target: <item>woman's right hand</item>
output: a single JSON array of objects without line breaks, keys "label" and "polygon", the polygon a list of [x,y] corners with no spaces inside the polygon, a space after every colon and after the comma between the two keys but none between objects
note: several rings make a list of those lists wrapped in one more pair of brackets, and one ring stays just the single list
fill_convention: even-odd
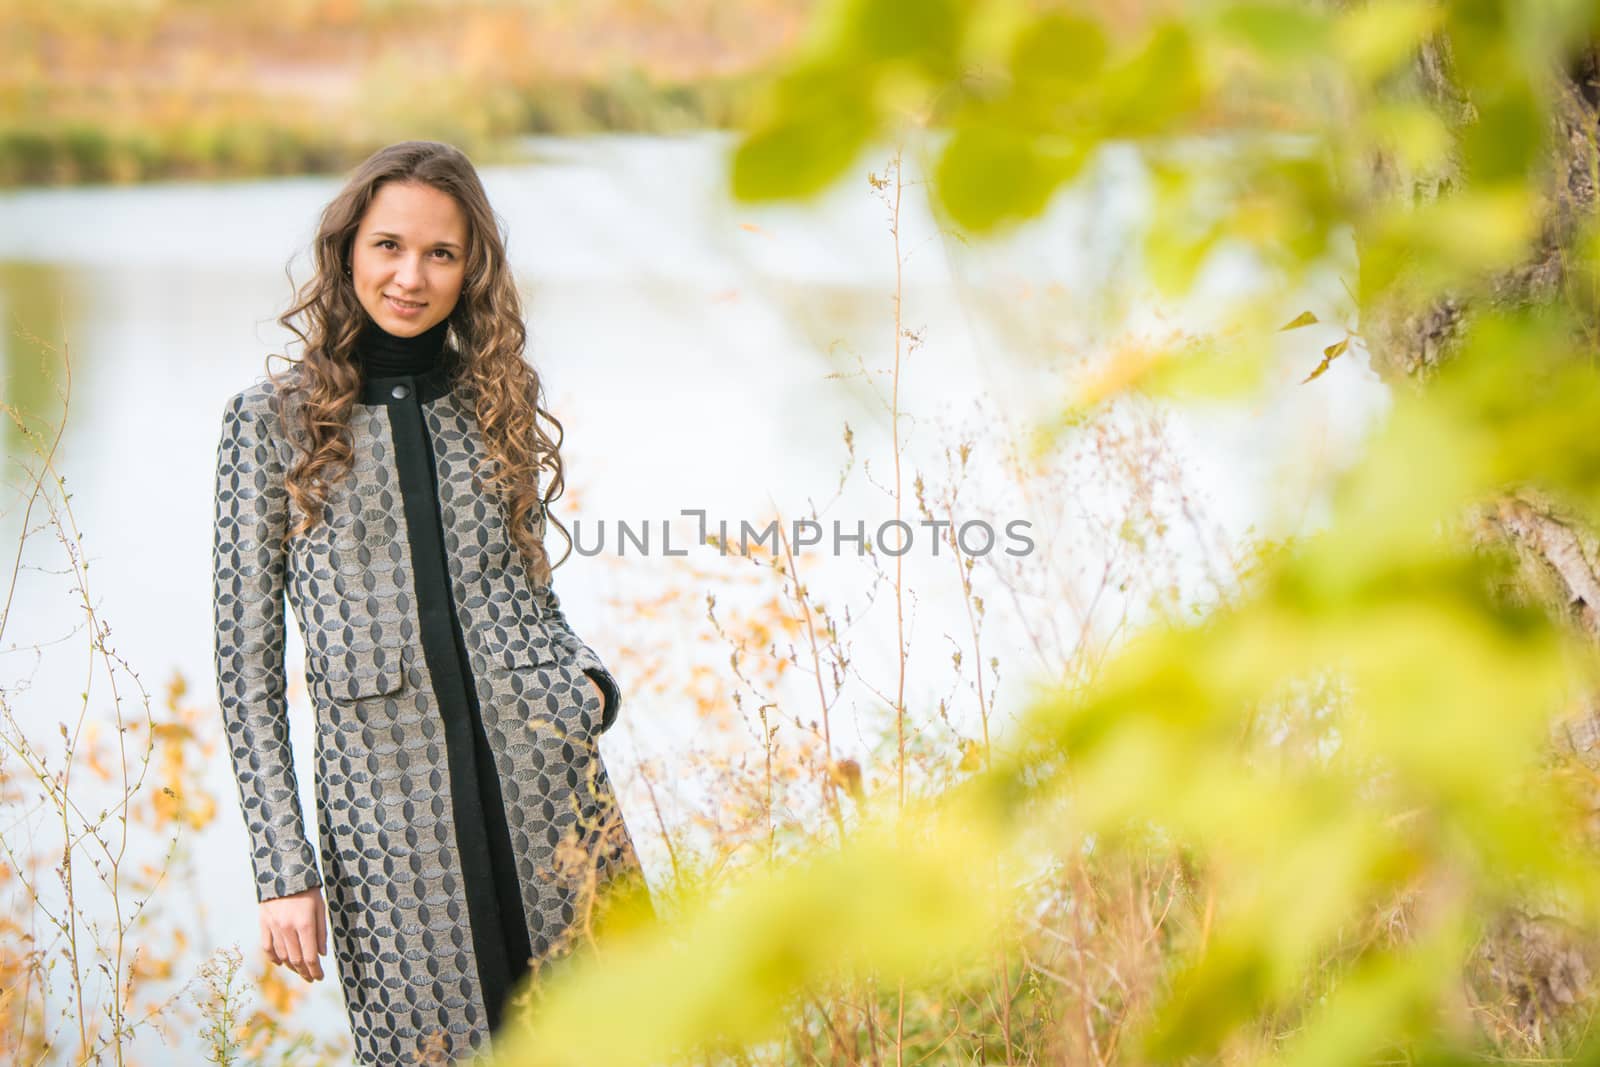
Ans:
[{"label": "woman's right hand", "polygon": [[321,887],[317,886],[297,893],[260,902],[261,945],[271,963],[289,966],[309,983],[319,980],[324,976],[319,957],[327,952],[326,915]]}]

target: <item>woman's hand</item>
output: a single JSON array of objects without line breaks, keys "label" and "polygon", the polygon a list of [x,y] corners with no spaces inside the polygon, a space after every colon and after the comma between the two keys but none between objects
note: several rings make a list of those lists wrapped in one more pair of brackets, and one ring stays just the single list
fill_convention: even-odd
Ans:
[{"label": "woman's hand", "polygon": [[324,978],[319,956],[327,952],[326,915],[321,886],[260,903],[261,944],[270,962],[288,966],[309,983]]},{"label": "woman's hand", "polygon": [[606,700],[606,693],[597,680],[591,676],[584,675],[594,689],[598,697],[602,709],[604,708]]}]

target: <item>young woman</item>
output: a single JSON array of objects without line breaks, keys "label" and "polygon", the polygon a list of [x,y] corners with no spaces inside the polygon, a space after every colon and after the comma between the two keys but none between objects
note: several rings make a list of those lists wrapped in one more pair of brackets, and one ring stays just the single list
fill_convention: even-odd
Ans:
[{"label": "young woman", "polygon": [[[471,162],[447,144],[406,141],[373,154],[324,210],[314,245],[315,274],[280,321],[303,342],[304,354],[227,401],[217,459],[213,567],[216,682],[249,841],[265,951],[309,981],[320,980],[329,931],[360,1064],[447,1062],[487,1048],[517,983],[567,953],[589,929],[598,888],[642,887],[639,866],[596,743],[618,716],[619,688],[597,654],[574,633],[559,607],[543,542],[548,504],[562,494],[561,423],[543,410],[540,377],[525,361],[520,301],[494,214]],[[319,849],[313,850],[304,829],[285,713],[285,595],[303,635],[316,724],[315,789]]]}]

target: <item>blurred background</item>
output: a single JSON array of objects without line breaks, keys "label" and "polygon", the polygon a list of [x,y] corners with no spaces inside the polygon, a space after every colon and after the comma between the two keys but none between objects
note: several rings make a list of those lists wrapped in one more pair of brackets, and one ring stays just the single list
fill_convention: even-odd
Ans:
[{"label": "blurred background", "polygon": [[[813,0],[549,0],[545,2],[0,0],[0,306],[8,502],[0,526],[17,553],[0,664],[13,743],[7,759],[2,1013],[15,1062],[87,1062],[85,1048],[125,1047],[128,1062],[196,1062],[235,1039],[237,1062],[338,1062],[346,1022],[335,977],[311,987],[262,964],[244,834],[212,689],[209,584],[213,463],[223,404],[292,339],[275,321],[307,274],[316,215],[365,154],[396,139],[445,139],[471,155],[502,218],[529,315],[529,353],[567,430],[568,491],[560,515],[598,555],[573,555],[555,579],[570,620],[622,681],[622,719],[601,742],[654,887],[670,911],[675,885],[801,846],[825,813],[898,790],[897,715],[914,715],[910,790],[930,794],[974,767],[1032,694],[1085,679],[1132,630],[1230,602],[1255,550],[1325,522],[1329,487],[1391,400],[1350,333],[1352,250],[1341,246],[1268,296],[1272,327],[1314,310],[1304,330],[1228,340],[1231,315],[1277,279],[1248,249],[1219,249],[1177,296],[1152,286],[1140,246],[1160,189],[1139,148],[1107,140],[1025,225],[965,235],[928,198],[939,130],[873,137],[813,195],[750,203],[729,183],[741,129],[757,119],[770,78],[825,25]],[[923,528],[903,561],[820,545],[789,563],[696,543],[692,508],[737,527],[810,517],[852,533],[896,517],[1028,524],[1031,553],[958,555]],[[1119,361],[1203,335],[1265,351],[1253,388],[1187,408],[1128,395],[1059,431],[1077,392]],[[46,813],[70,780],[75,809],[107,843],[65,879]],[[305,812],[313,820],[310,712],[291,626],[291,716]],[[652,529],[652,554],[620,553],[616,524]],[[54,493],[29,493],[29,479],[47,468]],[[662,526],[689,555],[662,555]]]}]

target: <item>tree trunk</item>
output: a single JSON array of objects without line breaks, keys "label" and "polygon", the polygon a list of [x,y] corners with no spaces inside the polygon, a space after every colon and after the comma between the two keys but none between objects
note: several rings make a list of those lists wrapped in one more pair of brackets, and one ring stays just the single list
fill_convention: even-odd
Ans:
[{"label": "tree trunk", "polygon": [[[1532,253],[1523,263],[1490,279],[1488,306],[1509,309],[1567,300],[1592,351],[1596,330],[1594,279],[1574,274],[1587,261],[1576,246],[1584,221],[1594,213],[1600,154],[1600,54],[1592,43],[1562,69],[1550,72],[1555,89],[1544,174],[1543,216]],[[1478,974],[1512,1002],[1511,1021],[1518,1033],[1493,1035],[1544,1050],[1567,1023],[1588,1015],[1594,1003],[1592,976],[1600,967],[1600,945],[1557,912],[1524,907],[1497,917],[1477,953]],[[1513,587],[1501,591],[1507,597],[1541,604],[1593,641],[1600,639],[1600,538],[1557,500],[1534,489],[1521,489],[1478,505],[1467,518],[1469,534],[1481,545],[1509,546],[1519,563]],[[1364,328],[1374,369],[1395,389],[1425,388],[1428,378],[1452,355],[1464,326],[1478,310],[1464,297],[1444,296],[1419,308],[1400,292],[1367,312]],[[1600,851],[1600,692],[1582,694],[1552,730],[1551,773],[1570,773],[1590,797],[1589,841]],[[1453,82],[1448,44],[1439,38],[1420,51],[1412,69],[1413,87],[1447,115],[1470,124],[1475,112]],[[1447,195],[1465,181],[1457,162],[1433,174],[1405,174],[1396,160],[1382,156],[1372,159],[1370,177],[1376,194],[1419,202]]]}]

